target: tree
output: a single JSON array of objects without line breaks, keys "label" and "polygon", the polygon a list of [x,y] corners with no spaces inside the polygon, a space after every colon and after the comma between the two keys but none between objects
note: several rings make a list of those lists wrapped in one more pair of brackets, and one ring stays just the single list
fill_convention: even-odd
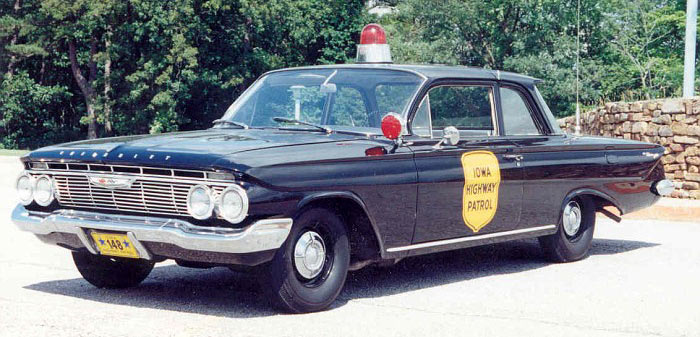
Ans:
[{"label": "tree", "polygon": [[681,29],[685,18],[685,13],[675,10],[665,1],[652,1],[646,0],[624,1],[615,0],[614,4],[618,11],[606,15],[606,23],[612,30],[611,48],[627,63],[636,71],[641,93],[646,99],[651,99],[661,84],[656,81],[659,74],[656,70],[664,63],[664,59],[670,56],[666,51],[660,58],[657,49],[672,39],[682,41]]},{"label": "tree", "polygon": [[[607,14],[605,18],[606,25],[611,28],[611,36],[610,45],[615,53],[620,57],[621,61],[629,65],[636,73],[641,95],[648,100],[654,97],[663,86],[663,65],[669,66],[666,61],[670,58],[677,63],[681,62],[681,54],[669,53],[669,50],[680,52],[682,50],[683,32],[685,13],[675,8],[667,1],[649,0],[625,1],[615,0],[613,5],[617,8],[616,12]],[[664,51],[660,52],[662,47]]]},{"label": "tree", "polygon": [[16,70],[17,63],[24,59],[37,55],[42,56],[47,56],[46,52],[40,45],[39,41],[31,39],[36,38],[35,32],[37,28],[34,24],[35,15],[31,10],[31,4],[28,5],[20,0],[13,0],[11,8],[2,8],[5,10],[0,11],[0,40],[5,40],[5,47],[0,50],[0,55],[7,57],[7,61],[1,63],[6,63],[5,78],[11,78]]},{"label": "tree", "polygon": [[[398,62],[419,62],[457,64],[521,72],[544,80],[539,87],[557,115],[564,116],[574,113],[577,91],[584,105],[593,105],[606,100],[646,98],[676,93],[681,86],[684,1],[658,0],[590,0],[572,1],[550,0],[499,0],[495,1],[459,0],[424,1],[416,0],[403,0],[398,3],[399,14],[382,16],[382,21],[387,25],[395,58]],[[578,90],[575,84],[577,66],[581,74]],[[576,54],[580,55],[580,63],[576,63]],[[576,45],[577,33],[580,40],[580,46]],[[580,18],[580,31],[576,26]]]},{"label": "tree", "polygon": [[[15,0],[0,3],[0,41],[5,44],[0,48],[0,73],[22,73],[23,90],[10,90],[20,83],[4,81],[6,86],[0,86],[0,96],[52,92],[49,88],[60,88],[51,99],[51,113],[60,116],[70,132],[60,133],[47,129],[57,124],[31,124],[36,132],[47,135],[34,142],[8,141],[6,146],[35,146],[80,138],[72,131],[79,130],[89,137],[195,129],[209,126],[212,120],[221,116],[234,99],[262,73],[277,68],[310,64],[344,62],[354,56],[354,45],[363,24],[368,23],[363,1],[272,0],[264,2],[245,0],[128,0],[20,0],[20,11],[14,10]],[[29,129],[28,124],[14,123],[21,115],[18,110],[31,108],[21,104],[23,98],[12,96],[13,111],[7,114],[7,124]],[[25,134],[1,128],[0,139],[15,139],[9,133],[29,137]],[[19,47],[11,47],[16,46],[35,46],[44,53],[19,53]],[[11,41],[18,30],[16,42]]]},{"label": "tree", "polygon": [[98,92],[96,80],[98,75],[97,54],[104,28],[105,16],[114,6],[111,0],[79,0],[75,1],[63,0],[43,0],[41,4],[42,19],[45,26],[54,27],[51,31],[46,32],[51,35],[48,39],[54,43],[67,45],[67,52],[73,77],[84,99],[87,116],[80,121],[88,125],[87,138],[92,139],[97,138],[98,133],[97,126],[97,114]]},{"label": "tree", "polygon": [[[544,80],[538,86],[558,116],[574,113],[576,98],[576,54],[580,54],[580,95],[582,104],[591,105],[604,101],[679,94],[681,85],[685,1],[679,0],[580,0],[580,33],[576,30],[577,1],[547,0],[438,0],[393,0],[380,2],[398,6],[398,12],[378,18],[367,15],[364,1],[271,0],[267,1],[239,0],[9,0],[0,3],[0,145],[7,147],[31,147],[88,137],[198,129],[209,126],[260,74],[276,68],[352,61],[362,25],[379,19],[387,30],[395,63],[443,63],[485,67],[525,73]],[[579,33],[580,49],[575,45]]]},{"label": "tree", "polygon": [[0,148],[34,148],[56,139],[63,139],[78,136],[77,130],[71,127],[72,122],[65,112],[62,105],[70,94],[64,86],[45,86],[37,83],[24,71],[18,71],[12,77],[4,79],[0,86],[0,134]]}]

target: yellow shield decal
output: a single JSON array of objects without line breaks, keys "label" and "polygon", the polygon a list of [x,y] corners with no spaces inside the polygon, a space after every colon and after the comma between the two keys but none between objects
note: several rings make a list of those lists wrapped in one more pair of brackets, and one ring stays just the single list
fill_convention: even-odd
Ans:
[{"label": "yellow shield decal", "polygon": [[492,152],[486,151],[474,151],[472,152],[464,153],[461,158],[464,175],[465,183],[463,191],[463,219],[466,225],[475,233],[488,224],[493,218],[496,212],[498,204],[498,197],[500,181],[500,169],[497,157]]}]

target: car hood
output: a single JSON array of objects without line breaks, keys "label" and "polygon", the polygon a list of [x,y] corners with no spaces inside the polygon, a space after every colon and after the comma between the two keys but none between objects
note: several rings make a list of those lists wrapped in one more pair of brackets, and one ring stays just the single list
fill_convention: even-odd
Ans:
[{"label": "car hood", "polygon": [[66,143],[42,148],[32,152],[22,159],[26,161],[38,159],[89,162],[114,165],[160,166],[203,169],[208,168],[230,168],[227,158],[234,154],[257,150],[293,146],[340,142],[366,139],[368,137],[334,133],[328,134],[321,132],[299,131],[272,129],[209,129],[200,131],[182,132],[154,135],[146,135],[106,138]]}]

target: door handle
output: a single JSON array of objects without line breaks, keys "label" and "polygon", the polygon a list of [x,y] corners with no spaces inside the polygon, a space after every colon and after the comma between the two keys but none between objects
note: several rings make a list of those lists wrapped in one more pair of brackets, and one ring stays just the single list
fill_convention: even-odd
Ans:
[{"label": "door handle", "polygon": [[523,159],[523,156],[519,154],[506,154],[502,156],[504,157],[503,158],[507,160],[511,160],[520,161]]}]

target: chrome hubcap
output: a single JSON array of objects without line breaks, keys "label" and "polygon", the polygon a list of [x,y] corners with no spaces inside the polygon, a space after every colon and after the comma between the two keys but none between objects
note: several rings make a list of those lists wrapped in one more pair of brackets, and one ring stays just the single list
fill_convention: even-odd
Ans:
[{"label": "chrome hubcap", "polygon": [[566,234],[571,237],[575,236],[579,230],[581,226],[582,214],[581,209],[579,205],[576,201],[571,201],[564,207],[563,218],[563,227]]},{"label": "chrome hubcap", "polygon": [[294,254],[295,267],[298,273],[303,277],[307,279],[312,279],[320,274],[325,264],[326,250],[324,242],[320,235],[318,233],[311,231],[307,231],[299,238],[295,245]]}]

